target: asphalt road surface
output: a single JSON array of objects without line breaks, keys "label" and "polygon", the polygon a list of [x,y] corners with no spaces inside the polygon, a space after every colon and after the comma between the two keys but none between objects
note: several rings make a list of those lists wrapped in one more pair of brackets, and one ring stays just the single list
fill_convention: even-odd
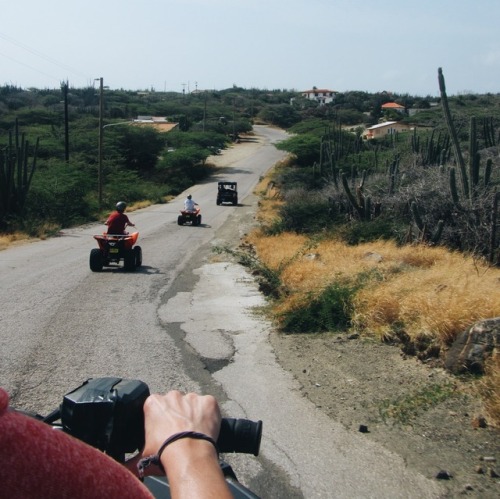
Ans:
[{"label": "asphalt road surface", "polygon": [[[88,264],[89,252],[96,245],[91,235],[103,232],[103,225],[95,224],[64,231],[59,237],[14,247],[0,252],[0,309],[0,385],[10,392],[12,405],[44,414],[60,405],[63,395],[90,377],[113,376],[140,379],[149,384],[151,391],[200,391],[217,395],[226,416],[264,420],[264,432],[260,458],[232,455],[227,457],[240,479],[261,497],[351,498],[441,498],[439,485],[408,469],[400,458],[329,419],[299,394],[295,381],[277,364],[267,338],[272,327],[256,310],[265,303],[250,275],[240,266],[212,252],[214,246],[234,245],[251,223],[257,200],[251,193],[260,176],[284,156],[272,144],[284,138],[284,132],[266,127],[255,127],[258,142],[234,146],[244,152],[228,163],[224,173],[192,188],[168,204],[154,206],[128,214],[140,233],[138,244],[143,248],[143,267],[135,273],[125,273],[122,267],[92,273]],[[199,227],[177,226],[177,217],[188,192],[202,207],[202,223]],[[217,180],[238,181],[239,206],[216,206]]]}]

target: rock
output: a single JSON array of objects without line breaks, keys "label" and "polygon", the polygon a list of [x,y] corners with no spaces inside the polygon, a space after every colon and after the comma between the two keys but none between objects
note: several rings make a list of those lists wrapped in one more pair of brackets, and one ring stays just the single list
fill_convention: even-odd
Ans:
[{"label": "rock", "polygon": [[435,478],[437,479],[444,480],[448,480],[454,477],[453,476],[453,475],[449,472],[445,470],[441,470],[436,474]]},{"label": "rock", "polygon": [[496,470],[494,468],[490,467],[489,469],[488,467],[488,473],[486,474],[492,478],[496,478],[500,477],[500,476]]},{"label": "rock", "polygon": [[367,426],[365,425],[360,425],[359,428],[359,432],[364,433],[368,433],[369,431]]},{"label": "rock", "polygon": [[472,373],[477,374],[484,374],[485,362],[492,354],[496,350],[500,348],[500,317],[496,317],[478,322],[468,329],[459,334],[446,355],[445,362],[445,368],[454,374]]},{"label": "rock", "polygon": [[476,415],[472,420],[472,427],[475,428],[485,428],[489,425],[487,425],[487,421],[485,417],[481,415]]},{"label": "rock", "polygon": [[304,259],[312,261],[314,260],[318,260],[320,259],[320,255],[317,253],[308,253],[304,255]]},{"label": "rock", "polygon": [[374,262],[379,263],[383,261],[383,257],[381,254],[374,252],[366,252],[363,256],[364,259],[369,261],[373,261]]}]

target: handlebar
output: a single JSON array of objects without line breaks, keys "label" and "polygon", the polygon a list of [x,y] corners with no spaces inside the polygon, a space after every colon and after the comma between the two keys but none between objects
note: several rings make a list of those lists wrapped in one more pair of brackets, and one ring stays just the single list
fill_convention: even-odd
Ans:
[{"label": "handlebar", "polygon": [[[120,462],[125,462],[125,453],[132,453],[142,449],[144,445],[144,424],[143,405],[150,393],[147,384],[142,381],[111,377],[90,379],[64,397],[61,406],[41,420],[52,425],[60,419],[62,430],[94,447],[98,448]],[[262,421],[252,421],[245,419],[223,418],[217,443],[219,451],[223,453],[237,452],[251,454],[258,456],[262,433]]]}]

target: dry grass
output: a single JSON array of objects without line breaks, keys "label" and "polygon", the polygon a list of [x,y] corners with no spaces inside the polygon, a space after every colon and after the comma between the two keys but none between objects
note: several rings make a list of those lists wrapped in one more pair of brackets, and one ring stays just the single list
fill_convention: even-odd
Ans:
[{"label": "dry grass", "polygon": [[0,234],[0,250],[3,250],[12,245],[21,242],[25,242],[29,240],[29,235],[22,233],[15,233],[11,234]]},{"label": "dry grass", "polygon": [[280,311],[293,309],[304,302],[305,296],[314,297],[333,282],[346,281],[354,282],[361,275],[371,276],[357,293],[354,300],[354,328],[384,337],[390,334],[395,325],[403,325],[406,332],[412,338],[423,334],[437,337],[442,344],[449,344],[459,332],[475,321],[500,315],[500,270],[489,267],[472,258],[440,248],[432,248],[424,246],[411,246],[399,247],[393,243],[384,241],[352,246],[336,241],[323,241],[312,245],[306,236],[284,233],[277,236],[264,236],[259,230],[248,236],[248,242],[253,245],[260,260],[271,269],[279,270],[282,283],[291,293],[279,305]]},{"label": "dry grass", "polygon": [[490,417],[488,420],[498,428],[500,428],[500,359],[500,353],[498,351],[487,364],[486,370],[486,374],[481,381],[480,389],[485,405],[485,407]]},{"label": "dry grass", "polygon": [[[403,267],[396,273],[384,273],[384,280],[379,283],[373,283],[359,291],[355,300],[355,325],[360,328],[383,335],[387,334],[396,323],[404,325],[405,332],[412,338],[423,334],[437,337],[441,344],[449,344],[465,328],[478,320],[500,316],[500,296],[498,289],[500,282],[500,270],[483,265],[472,258],[438,248],[424,248],[419,248],[419,253],[429,254],[430,260],[435,259],[431,265],[424,261],[424,266],[415,261],[409,266]],[[397,257],[397,251],[386,256],[390,258]]]},{"label": "dry grass", "polygon": [[9,247],[34,241],[47,239],[49,237],[53,236],[59,232],[60,228],[57,224],[45,223],[37,227],[36,231],[34,233],[30,234],[22,232],[17,232],[4,234],[0,234],[0,250],[4,250]]}]

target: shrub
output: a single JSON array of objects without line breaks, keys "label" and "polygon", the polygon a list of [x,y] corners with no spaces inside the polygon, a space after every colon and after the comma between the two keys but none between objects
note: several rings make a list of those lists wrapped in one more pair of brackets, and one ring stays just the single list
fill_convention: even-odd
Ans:
[{"label": "shrub", "polygon": [[282,330],[287,333],[300,333],[323,332],[339,330],[346,330],[350,325],[353,308],[353,298],[356,289],[353,285],[336,282],[327,287],[319,296],[305,301],[302,306],[282,314],[279,318],[279,323]]}]

